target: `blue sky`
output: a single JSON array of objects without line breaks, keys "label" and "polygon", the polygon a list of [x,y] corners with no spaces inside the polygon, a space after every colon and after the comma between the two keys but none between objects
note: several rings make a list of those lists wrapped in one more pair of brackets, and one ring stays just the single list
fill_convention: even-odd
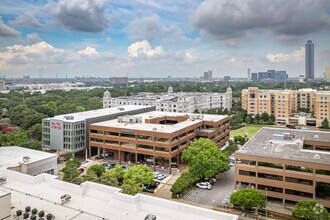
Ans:
[{"label": "blue sky", "polygon": [[208,0],[204,1],[188,0],[168,0],[164,1],[148,0],[48,0],[29,1],[25,0],[1,0],[0,5],[0,75],[8,77],[20,77],[28,74],[32,77],[38,77],[40,68],[44,69],[44,77],[98,76],[103,77],[116,76],[143,77],[165,77],[169,75],[173,77],[200,76],[204,71],[212,70],[215,77],[229,75],[234,77],[245,76],[248,68],[253,72],[264,71],[268,69],[286,70],[291,78],[304,73],[304,43],[311,38],[315,45],[315,75],[320,76],[330,64],[330,1],[326,0],[234,0]]}]

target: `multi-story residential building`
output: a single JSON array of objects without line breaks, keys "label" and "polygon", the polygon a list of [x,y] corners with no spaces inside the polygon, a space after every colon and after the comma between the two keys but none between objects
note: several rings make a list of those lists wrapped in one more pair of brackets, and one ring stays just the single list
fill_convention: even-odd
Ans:
[{"label": "multi-story residential building", "polygon": [[314,45],[311,40],[308,40],[306,44],[305,45],[305,80],[314,79]]},{"label": "multi-story residential building", "polygon": [[324,79],[326,82],[330,82],[330,67],[326,67],[325,75]]},{"label": "multi-story residential building", "polygon": [[89,127],[89,145],[90,157],[95,148],[102,150],[103,154],[108,153],[113,153],[114,159],[119,161],[120,164],[122,160],[138,163],[138,161],[151,160],[155,169],[155,163],[161,163],[164,168],[164,160],[168,162],[169,171],[171,174],[171,167],[174,160],[176,160],[176,165],[179,166],[180,153],[185,149],[197,138],[203,137],[208,138],[215,142],[219,148],[225,145],[229,140],[229,116],[179,113],[154,111],[131,116],[119,117],[117,119],[91,124]]},{"label": "multi-story residential building", "polygon": [[[303,124],[320,126],[322,122],[325,118],[329,119],[330,107],[330,91],[319,91],[312,89],[288,90],[260,90],[256,87],[250,87],[247,89],[242,90],[242,108],[246,110],[253,117],[257,114],[261,114],[265,112],[276,117],[276,122],[283,124],[289,123],[290,124]],[[309,116],[306,114],[299,114],[300,110],[302,112],[309,112],[315,114]]]},{"label": "multi-story residential building", "polygon": [[330,189],[330,137],[329,132],[296,130],[269,128],[264,127],[260,130],[235,154],[235,189],[240,185],[251,187],[260,191],[269,198],[273,198],[282,200],[284,205],[286,201],[300,202],[298,201],[312,199],[320,201],[325,207],[330,208],[330,199],[327,194]]},{"label": "multi-story residential building", "polygon": [[173,88],[170,86],[167,93],[160,93],[156,94],[150,93],[142,93],[138,95],[134,96],[129,96],[113,98],[112,99],[111,94],[108,90],[104,93],[103,102],[103,108],[108,108],[126,105],[151,106],[155,106],[157,111],[173,112],[186,113],[190,113],[197,109],[200,113],[211,109],[217,109],[221,108],[230,110],[232,106],[232,91],[230,87],[227,89],[226,93],[187,93],[183,92],[175,93],[173,92]]},{"label": "multi-story residential building", "polygon": [[6,90],[5,81],[1,80],[0,81],[0,91],[2,91]]},{"label": "multi-story residential building", "polygon": [[88,149],[89,131],[89,125],[93,123],[114,119],[120,116],[137,114],[150,111],[152,111],[156,108],[152,106],[126,106],[122,107],[106,109],[101,109],[56,116],[51,118],[46,118],[42,120],[42,147],[60,151],[77,152]]}]

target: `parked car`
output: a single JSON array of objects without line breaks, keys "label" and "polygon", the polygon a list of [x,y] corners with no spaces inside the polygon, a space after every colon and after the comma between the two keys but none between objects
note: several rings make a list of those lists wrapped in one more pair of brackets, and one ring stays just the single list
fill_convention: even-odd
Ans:
[{"label": "parked car", "polygon": [[113,152],[108,152],[110,153],[105,153],[105,157],[108,157],[113,156]]},{"label": "parked car", "polygon": [[99,155],[94,158],[96,159],[103,159],[103,155]]},{"label": "parked car", "polygon": [[161,180],[165,179],[166,177],[166,175],[160,174],[156,176],[156,179]]},{"label": "parked car", "polygon": [[212,187],[210,183],[206,182],[199,182],[201,183],[197,183],[196,186],[197,187],[202,189],[206,189],[210,190]]},{"label": "parked car", "polygon": [[80,168],[77,170],[81,173],[85,172],[84,171],[84,168]]},{"label": "parked car", "polygon": [[154,172],[152,173],[156,176],[155,177],[161,174],[158,172]]},{"label": "parked car", "polygon": [[215,177],[210,177],[212,178],[205,178],[206,180],[210,179],[211,180],[215,183],[217,181]]},{"label": "parked car", "polygon": [[234,166],[234,163],[232,162],[229,163],[230,166]]},{"label": "parked car", "polygon": [[207,182],[211,184],[212,185],[215,183],[212,179],[206,178],[202,181],[205,182]]}]

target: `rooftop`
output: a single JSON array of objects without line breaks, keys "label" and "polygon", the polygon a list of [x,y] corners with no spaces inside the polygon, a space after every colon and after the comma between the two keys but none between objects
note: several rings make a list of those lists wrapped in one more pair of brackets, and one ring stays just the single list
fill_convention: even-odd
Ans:
[{"label": "rooftop", "polygon": [[[57,115],[57,116],[51,118],[47,118],[48,120],[51,119],[57,119],[62,120],[66,122],[75,122],[82,121],[86,119],[98,117],[108,115],[114,114],[127,111],[126,112],[140,109],[149,108],[151,107],[149,106],[143,106],[129,105],[125,105],[127,106],[108,108],[100,109],[88,111],[73,113],[61,115]],[[73,116],[73,119],[68,119],[64,118],[67,116]]]},{"label": "rooftop", "polygon": [[[29,205],[31,209],[36,208],[40,211],[43,210],[46,214],[50,213],[54,215],[56,219],[88,220],[105,219],[122,219],[129,220],[142,219],[149,214],[156,215],[157,219],[165,220],[180,219],[184,220],[189,219],[210,220],[214,219],[230,220],[239,218],[238,216],[173,201],[142,194],[132,196],[121,193],[121,189],[108,186],[96,183],[88,182],[77,185],[58,180],[55,176],[47,174],[42,174],[35,176],[31,176],[10,170],[6,170],[4,174],[8,181],[0,186],[0,192],[11,192],[11,206],[14,207],[11,211],[13,215],[18,209],[22,210]],[[71,200],[63,204],[60,197],[65,194],[71,195]]]},{"label": "rooftop", "polygon": [[[55,154],[39,151],[29,149],[15,146],[11,146],[9,147],[0,147],[0,156],[1,154],[0,163],[0,172],[7,169],[8,167],[12,167],[16,166],[20,164],[27,164],[36,162],[40,160],[46,159],[58,156]],[[22,158],[26,156],[30,158],[28,161],[24,162]]]},{"label": "rooftop", "polygon": [[198,114],[177,113],[175,112],[165,112],[154,111],[150,112],[134,115],[134,117],[142,117],[142,123],[130,123],[120,122],[116,119],[92,124],[92,125],[117,128],[125,129],[140,130],[154,132],[168,133],[172,133],[178,131],[187,127],[193,125],[202,121],[210,121],[217,122],[229,116],[223,115],[218,115],[202,114],[204,119],[188,119],[182,122],[175,124],[167,125],[169,124],[161,124],[145,123],[145,119],[151,119],[165,116],[169,116],[173,117],[177,116],[198,115]]},{"label": "rooftop", "polygon": [[[302,149],[304,140],[313,141],[325,142],[330,143],[330,133],[321,131],[311,131],[287,129],[271,128],[263,127],[236,153],[241,154],[264,157],[290,160],[324,164],[330,165],[330,153],[328,152],[315,150],[308,150]],[[276,137],[284,133],[290,134],[293,133],[295,134],[295,139],[291,141],[279,141]],[[318,154],[319,157],[314,155]]]}]

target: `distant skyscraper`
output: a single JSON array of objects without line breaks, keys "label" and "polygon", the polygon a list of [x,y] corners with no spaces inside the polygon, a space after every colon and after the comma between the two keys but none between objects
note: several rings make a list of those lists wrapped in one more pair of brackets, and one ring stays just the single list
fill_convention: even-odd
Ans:
[{"label": "distant skyscraper", "polygon": [[210,71],[204,72],[203,78],[202,76],[203,80],[208,81],[212,81],[212,70],[208,70]]},{"label": "distant skyscraper", "polygon": [[305,45],[305,78],[306,80],[310,79],[314,79],[314,45],[311,40],[310,41],[309,39]]},{"label": "distant skyscraper", "polygon": [[247,69],[248,73],[248,81],[251,81],[250,74],[250,68]]}]

